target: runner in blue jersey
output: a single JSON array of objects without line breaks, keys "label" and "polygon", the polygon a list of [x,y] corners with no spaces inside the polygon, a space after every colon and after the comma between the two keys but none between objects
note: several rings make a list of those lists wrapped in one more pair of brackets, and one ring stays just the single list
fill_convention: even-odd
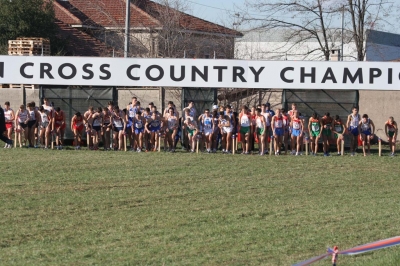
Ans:
[{"label": "runner in blue jersey", "polygon": [[[361,121],[359,123],[361,130],[361,137],[362,141],[363,151],[364,156],[370,155],[370,140],[372,140],[374,136],[375,130],[375,126],[373,122],[368,116],[367,114],[364,114],[362,117]],[[368,152],[367,154],[365,145],[367,144]]]},{"label": "runner in blue jersey", "polygon": [[137,111],[135,115],[135,117],[132,122],[133,122],[133,127],[135,139],[135,141],[137,145],[137,152],[141,152],[143,147],[143,138],[145,126],[146,123],[144,117],[142,117],[142,113],[141,111]]},{"label": "runner in blue jersey", "polygon": [[352,112],[348,117],[346,125],[350,134],[351,139],[351,143],[350,148],[351,156],[354,156],[356,150],[358,146],[358,136],[360,132],[360,120],[361,120],[360,116],[358,112],[358,108],[357,107],[353,107]]},{"label": "runner in blue jersey", "polygon": [[145,129],[146,131],[150,136],[150,141],[151,149],[154,151],[156,151],[158,146],[158,137],[160,132],[161,126],[161,119],[157,114],[156,112],[153,112],[151,116],[151,118],[146,121]]}]

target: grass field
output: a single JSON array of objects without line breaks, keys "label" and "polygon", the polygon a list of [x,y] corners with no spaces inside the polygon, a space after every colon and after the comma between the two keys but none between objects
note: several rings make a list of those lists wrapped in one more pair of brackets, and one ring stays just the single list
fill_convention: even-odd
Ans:
[{"label": "grass field", "polygon": [[[400,235],[400,176],[400,157],[358,156],[354,157],[256,156],[211,154],[161,153],[143,153],[64,150],[60,151],[24,149],[1,149],[1,172],[0,265],[289,265],[324,253],[327,246],[339,245],[340,250],[382,239]],[[339,257],[339,265],[400,265],[400,246],[351,257]],[[314,265],[331,265],[329,259]]]}]

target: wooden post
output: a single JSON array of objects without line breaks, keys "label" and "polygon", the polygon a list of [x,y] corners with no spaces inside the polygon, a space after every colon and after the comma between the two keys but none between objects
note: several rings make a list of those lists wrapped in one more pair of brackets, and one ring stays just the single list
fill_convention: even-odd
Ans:
[{"label": "wooden post", "polygon": [[122,133],[124,134],[124,150],[126,153],[127,149],[127,141],[126,132]]},{"label": "wooden post", "polygon": [[235,139],[236,141],[236,146],[237,144],[236,135],[232,135],[232,151],[234,155],[235,153],[236,148],[234,147],[236,147],[235,144]]},{"label": "wooden post", "polygon": [[15,138],[14,143],[14,148],[16,148],[17,142],[17,127],[14,131],[14,140]]},{"label": "wooden post", "polygon": [[344,137],[341,141],[341,156],[344,156]]},{"label": "wooden post", "polygon": [[89,150],[90,148],[90,133],[91,132],[87,131],[87,146]]},{"label": "wooden post", "polygon": [[309,139],[310,138],[306,137],[305,142],[305,155],[308,156],[309,154],[308,150],[309,151],[308,143],[309,141]]},{"label": "wooden post", "polygon": [[378,144],[379,152],[379,156],[382,156],[382,151],[381,138],[378,138]]},{"label": "wooden post", "polygon": [[269,149],[270,147],[269,156],[272,156],[272,149],[273,143],[272,145],[273,141],[273,138],[275,137],[271,136],[270,139],[270,143],[269,147],[270,145]]}]

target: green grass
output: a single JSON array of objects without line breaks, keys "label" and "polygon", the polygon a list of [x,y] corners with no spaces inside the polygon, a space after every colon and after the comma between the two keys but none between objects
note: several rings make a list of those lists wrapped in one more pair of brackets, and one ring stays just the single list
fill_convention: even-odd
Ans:
[{"label": "green grass", "polygon": [[[340,250],[382,239],[400,235],[399,191],[400,187],[400,157],[357,156],[333,157],[255,156],[210,154],[162,153],[137,153],[90,151],[50,151],[27,149],[0,150],[1,194],[0,214],[0,264],[5,265],[289,265],[324,253],[327,246],[339,245]],[[397,265],[400,260],[400,246],[355,256],[339,257],[339,265]],[[330,265],[330,261],[326,260],[314,265]]]}]

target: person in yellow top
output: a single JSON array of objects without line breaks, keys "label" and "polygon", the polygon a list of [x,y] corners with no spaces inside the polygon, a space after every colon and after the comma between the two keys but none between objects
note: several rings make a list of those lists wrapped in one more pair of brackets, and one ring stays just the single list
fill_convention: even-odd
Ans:
[{"label": "person in yellow top", "polygon": [[389,119],[385,124],[385,133],[388,139],[389,145],[391,152],[390,156],[394,156],[395,154],[396,144],[396,140],[398,132],[398,129],[397,124],[393,117],[389,117]]}]

